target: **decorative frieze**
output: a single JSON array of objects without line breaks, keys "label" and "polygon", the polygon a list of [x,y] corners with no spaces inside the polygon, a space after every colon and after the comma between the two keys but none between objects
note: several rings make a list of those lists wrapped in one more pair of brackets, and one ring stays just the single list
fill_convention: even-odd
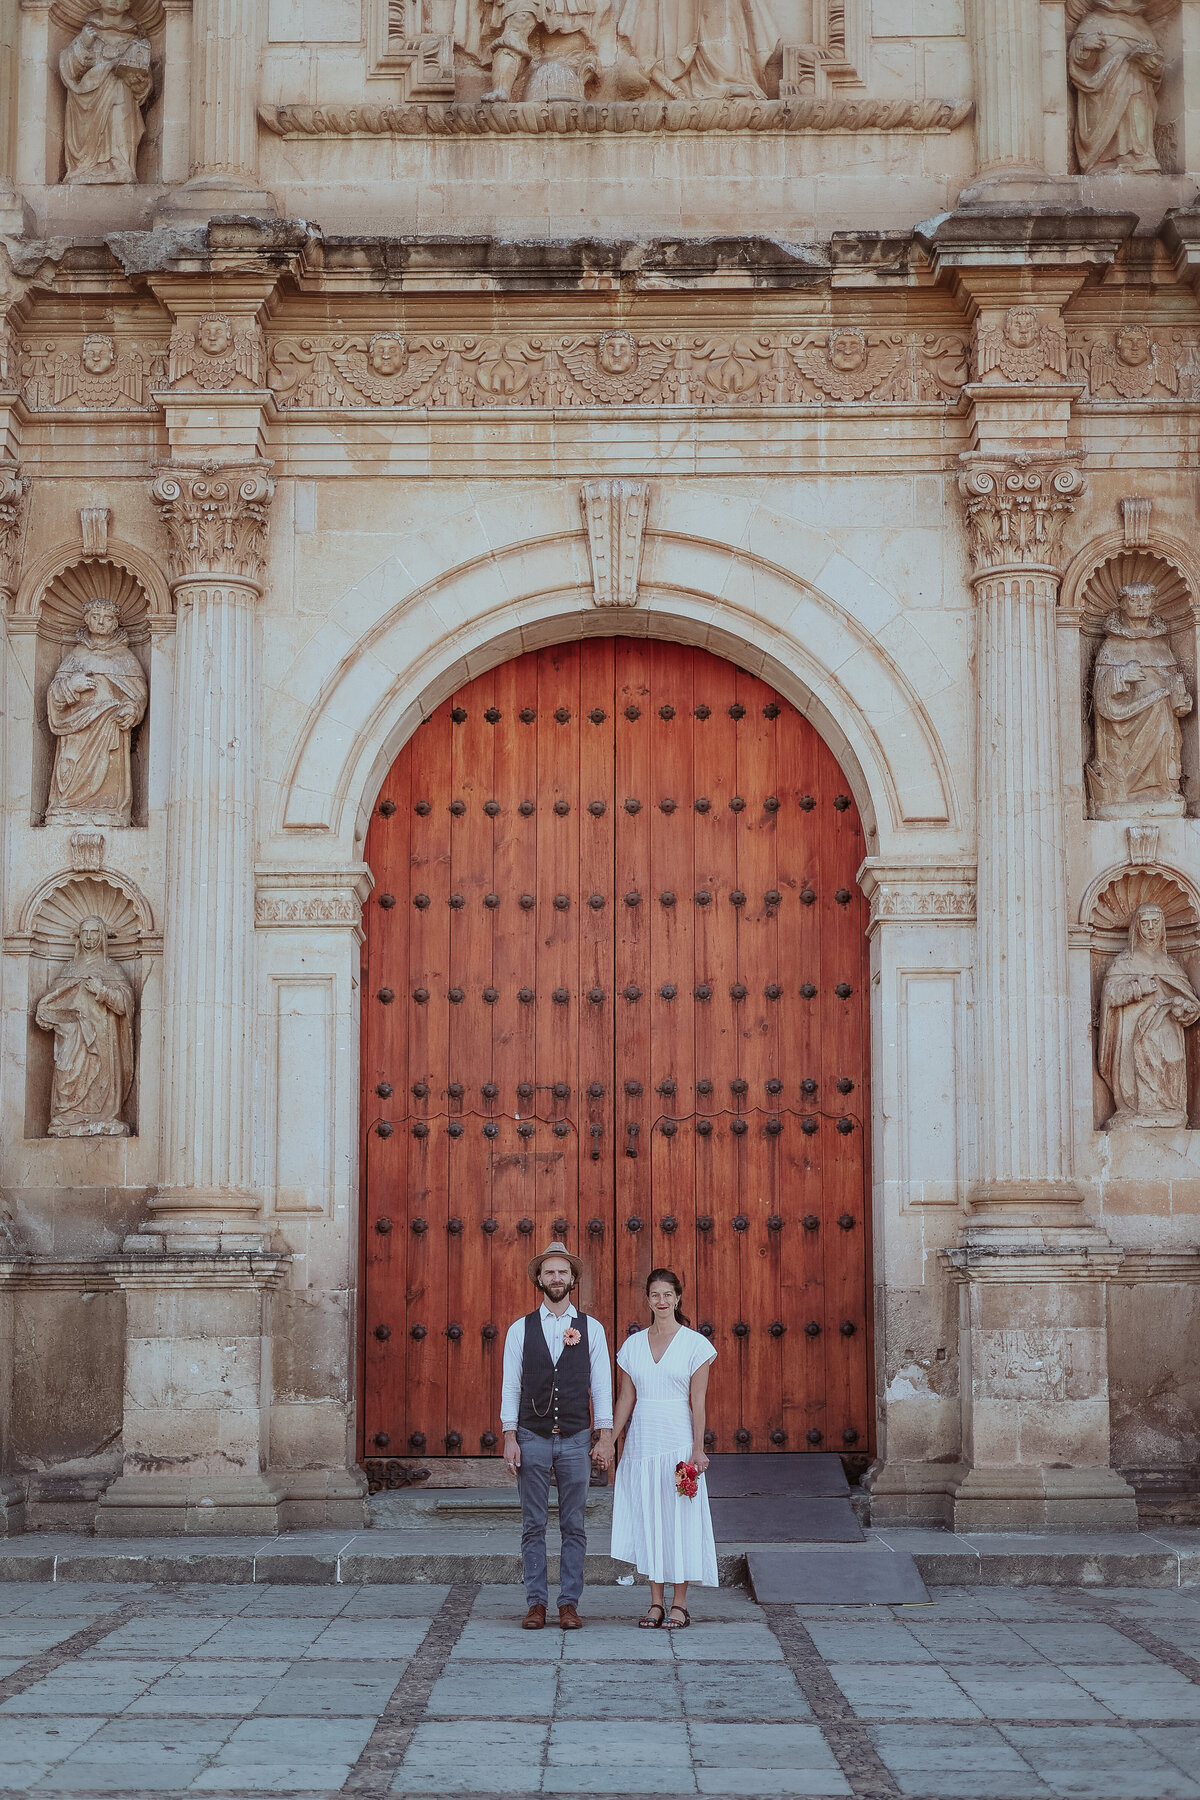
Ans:
[{"label": "decorative frieze", "polygon": [[29,338],[21,340],[17,360],[21,394],[29,411],[149,411],[154,407],[150,392],[166,380],[167,345],[120,339],[105,331],[93,331],[73,340]]},{"label": "decorative frieze", "polygon": [[217,577],[260,586],[264,576],[268,508],[275,489],[268,464],[223,469],[207,465],[202,469],[162,468],[151,485],[151,495],[167,525],[169,569],[173,583]]},{"label": "decorative frieze", "polygon": [[702,407],[954,403],[968,375],[966,334],[937,332],[878,332],[850,325],[827,332],[664,333],[642,334],[619,328],[580,336],[494,334],[414,335],[395,333],[286,336],[272,341],[267,380],[283,410],[392,407],[421,408],[698,406]]},{"label": "decorative frieze", "polygon": [[195,320],[183,319],[176,324],[171,334],[169,354],[169,380],[173,388],[196,389],[203,392],[253,389],[262,387],[264,363],[263,333],[257,323],[233,320],[226,314],[213,313]]},{"label": "decorative frieze", "polygon": [[981,323],[978,329],[975,347],[976,372],[981,379],[996,371],[1008,382],[1021,383],[1036,382],[1048,373],[1066,378],[1068,363],[1067,335],[1059,315],[1044,320],[1036,307],[1016,304],[1009,308],[1001,321]]}]

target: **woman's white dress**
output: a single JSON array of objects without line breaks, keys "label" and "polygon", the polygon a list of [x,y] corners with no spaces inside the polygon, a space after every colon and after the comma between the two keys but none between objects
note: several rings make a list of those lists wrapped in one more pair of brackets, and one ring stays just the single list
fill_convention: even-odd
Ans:
[{"label": "woman's white dress", "polygon": [[687,1327],[679,1328],[657,1365],[650,1351],[647,1330],[626,1338],[618,1353],[617,1364],[635,1384],[636,1402],[616,1476],[611,1541],[612,1557],[631,1563],[653,1582],[696,1582],[717,1587],[718,1575],[713,1530],[704,1476],[700,1476],[695,1498],[680,1496],[675,1487],[676,1462],[690,1460],[694,1441],[689,1387],[693,1373],[715,1359],[716,1351],[703,1336]]}]

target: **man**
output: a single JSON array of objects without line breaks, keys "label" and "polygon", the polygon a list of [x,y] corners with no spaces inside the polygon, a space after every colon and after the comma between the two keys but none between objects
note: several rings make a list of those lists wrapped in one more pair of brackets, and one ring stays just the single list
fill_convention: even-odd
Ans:
[{"label": "man", "polygon": [[522,1509],[522,1558],[528,1609],[521,1624],[532,1631],[545,1626],[548,1597],[546,1540],[551,1470],[557,1483],[561,1549],[559,1623],[564,1631],[582,1627],[577,1607],[582,1592],[586,1546],[586,1501],[590,1481],[589,1450],[593,1415],[599,1438],[591,1457],[603,1468],[612,1461],[612,1381],[605,1332],[598,1322],[577,1311],[569,1297],[581,1273],[581,1262],[557,1241],[529,1263],[529,1276],[543,1297],[539,1308],[510,1326],[505,1343],[501,1407],[505,1465],[517,1476]]}]

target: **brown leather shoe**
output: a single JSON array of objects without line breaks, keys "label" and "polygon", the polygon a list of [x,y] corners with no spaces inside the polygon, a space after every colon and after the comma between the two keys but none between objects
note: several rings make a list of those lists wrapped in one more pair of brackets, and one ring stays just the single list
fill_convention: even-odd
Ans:
[{"label": "brown leather shoe", "polygon": [[574,1604],[568,1603],[559,1606],[559,1625],[564,1630],[582,1629],[583,1622]]},{"label": "brown leather shoe", "polygon": [[546,1623],[546,1606],[541,1603],[531,1603],[522,1621],[522,1628],[529,1630],[539,1630],[544,1628]]}]

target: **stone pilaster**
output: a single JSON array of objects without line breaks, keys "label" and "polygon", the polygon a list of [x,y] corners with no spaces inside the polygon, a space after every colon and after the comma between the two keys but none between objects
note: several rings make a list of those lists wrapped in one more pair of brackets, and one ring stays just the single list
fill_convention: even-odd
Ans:
[{"label": "stone pilaster", "polygon": [[1071,1177],[1066,859],[1058,717],[1055,622],[1063,529],[1086,483],[1071,455],[1017,456],[968,455],[960,476],[974,567],[973,581],[978,605],[977,690],[978,919],[976,1004],[979,1116],[978,1178],[970,1196],[976,1208],[1016,1203],[1036,1210],[1081,1199]]},{"label": "stone pilaster", "polygon": [[975,114],[980,178],[1028,177],[1039,172],[1044,161],[1039,0],[970,0],[968,15],[975,81]]},{"label": "stone pilaster", "polygon": [[163,208],[164,216],[206,218],[228,211],[273,217],[279,210],[274,196],[258,187],[257,161],[258,123],[256,113],[262,24],[258,0],[193,0],[192,19],[190,142],[190,174],[186,185],[172,195]]},{"label": "stone pilaster", "polygon": [[178,616],[173,760],[169,807],[167,909],[164,949],[163,1176],[153,1208],[155,1226],[212,1248],[244,1238],[261,1211],[252,1173],[254,866],[254,806],[258,641],[257,605],[263,577],[267,512],[274,488],[266,465],[210,471],[169,468],[158,473],[151,490],[168,529],[170,571]]}]

